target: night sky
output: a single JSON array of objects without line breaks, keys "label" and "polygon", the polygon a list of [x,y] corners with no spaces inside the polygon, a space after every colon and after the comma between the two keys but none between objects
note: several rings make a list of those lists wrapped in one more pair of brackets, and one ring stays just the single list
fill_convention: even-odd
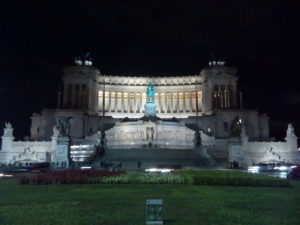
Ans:
[{"label": "night sky", "polygon": [[154,76],[199,74],[202,68],[207,65],[210,55],[221,57],[230,65],[238,68],[239,88],[243,91],[245,108],[256,108],[262,113],[270,115],[271,135],[280,139],[284,137],[288,121],[293,123],[298,136],[300,136],[300,92],[298,78],[300,74],[299,40],[300,35],[298,11],[300,7],[299,3],[283,0],[220,1],[178,0],[137,0],[133,1],[105,0],[92,2],[86,1],[60,1],[56,5],[55,1],[29,1],[1,0],[0,8],[0,127],[4,127],[4,121],[10,121],[14,128],[14,132],[17,137],[29,135],[30,117],[33,112],[39,112],[44,108],[52,108],[56,107],[57,91],[61,84],[62,68],[73,64],[73,58],[86,52],[91,52],[94,63],[103,74],[138,75],[150,75]]}]

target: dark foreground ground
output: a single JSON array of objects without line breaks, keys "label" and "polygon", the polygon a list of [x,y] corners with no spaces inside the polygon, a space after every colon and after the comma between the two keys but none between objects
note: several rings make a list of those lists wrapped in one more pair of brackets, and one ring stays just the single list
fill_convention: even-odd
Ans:
[{"label": "dark foreground ground", "polygon": [[111,185],[107,184],[87,185],[19,185],[16,179],[0,180],[0,225],[140,225],[145,224],[145,199],[158,198],[164,199],[164,221],[166,225],[196,225],[200,224],[207,225],[237,224],[246,225],[300,225],[300,182],[292,182],[293,188],[263,187],[243,187],[186,185],[134,184],[125,184]]}]

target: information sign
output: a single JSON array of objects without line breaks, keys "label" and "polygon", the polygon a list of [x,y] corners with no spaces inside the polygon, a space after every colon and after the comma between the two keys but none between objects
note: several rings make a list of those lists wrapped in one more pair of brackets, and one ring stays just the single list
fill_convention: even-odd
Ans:
[{"label": "information sign", "polygon": [[146,224],[149,225],[162,225],[163,223],[163,200],[161,199],[150,199],[146,200]]}]

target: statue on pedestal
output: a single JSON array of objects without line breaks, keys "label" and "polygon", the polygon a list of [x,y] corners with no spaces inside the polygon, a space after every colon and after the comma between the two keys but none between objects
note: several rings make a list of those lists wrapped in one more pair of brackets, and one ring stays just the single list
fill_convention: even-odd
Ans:
[{"label": "statue on pedestal", "polygon": [[287,134],[286,132],[286,137],[296,137],[294,130],[294,129],[291,123],[288,124]]},{"label": "statue on pedestal", "polygon": [[5,125],[4,132],[3,136],[8,137],[12,137],[13,135],[13,128],[10,122],[5,122]]},{"label": "statue on pedestal", "polygon": [[57,127],[59,135],[57,136],[64,137],[68,137],[70,133],[70,119],[73,117],[69,117],[59,116],[61,117],[57,117]]},{"label": "statue on pedestal", "polygon": [[231,138],[232,137],[240,137],[242,132],[242,122],[240,118],[239,118],[237,114],[236,116],[232,122],[230,129]]},{"label": "statue on pedestal", "polygon": [[59,132],[58,127],[59,126],[55,125],[53,127],[53,137],[58,137],[59,136]]},{"label": "statue on pedestal", "polygon": [[147,86],[147,100],[144,106],[145,111],[144,113],[145,117],[152,117],[152,118],[156,117],[156,105],[154,101],[154,91],[153,84],[150,82]]},{"label": "statue on pedestal", "polygon": [[147,87],[147,102],[153,102],[154,100],[154,91],[153,84],[150,82]]}]

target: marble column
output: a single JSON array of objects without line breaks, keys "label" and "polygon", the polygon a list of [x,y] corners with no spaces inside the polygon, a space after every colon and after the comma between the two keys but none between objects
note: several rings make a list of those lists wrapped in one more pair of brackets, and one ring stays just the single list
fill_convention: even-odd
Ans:
[{"label": "marble column", "polygon": [[78,105],[79,109],[82,109],[83,108],[82,99],[83,90],[82,89],[82,85],[79,85],[78,101]]},{"label": "marble column", "polygon": [[133,113],[136,113],[137,111],[137,107],[136,94],[134,91],[133,94],[132,105]]},{"label": "marble column", "polygon": [[134,101],[135,108],[135,113],[138,113],[139,111],[139,100],[141,100],[137,97],[139,96],[137,92],[135,94],[135,100],[134,98],[135,102]]},{"label": "marble column", "polygon": [[113,93],[111,93],[111,112],[116,112],[116,104],[117,102],[116,97],[117,93],[115,91],[113,95]]},{"label": "marble column", "polygon": [[[99,109],[97,110],[102,111],[103,111],[103,106],[102,108],[103,102],[102,104],[103,98],[103,91],[99,91],[98,96],[99,105]],[[100,94],[102,95],[99,95]]]},{"label": "marble column", "polygon": [[192,98],[192,92],[189,92],[190,100],[190,112],[194,111],[193,110],[193,106],[192,103],[193,105]]},{"label": "marble column", "polygon": [[64,84],[63,95],[63,107],[66,108],[67,108],[68,102],[68,98],[67,100],[68,94],[68,85],[66,84]]},{"label": "marble column", "polygon": [[111,112],[111,93],[109,90],[108,95],[108,106],[107,109],[108,107],[108,112]]},{"label": "marble column", "polygon": [[232,106],[233,108],[237,108],[237,98],[238,92],[237,94],[237,89],[236,85],[233,86],[232,95]]},{"label": "marble column", "polygon": [[127,101],[126,99],[127,105],[127,113],[130,113],[130,94],[128,91],[127,96]]},{"label": "marble column", "polygon": [[85,109],[88,109],[89,107],[89,88],[87,85],[85,88]]},{"label": "marble column", "polygon": [[176,93],[177,97],[177,103],[176,112],[179,113],[179,93],[178,92]]},{"label": "marble column", "polygon": [[76,99],[76,92],[75,85],[72,85],[72,92],[71,90],[72,95],[71,93],[72,98],[71,102],[73,103],[71,103],[72,107],[70,108],[75,108],[76,106],[76,101],[75,103]]},{"label": "marble column", "polygon": [[183,93],[183,111],[185,114],[186,110],[186,96],[184,91]]},{"label": "marble column", "polygon": [[231,106],[230,95],[230,91],[229,86],[225,87],[227,88],[227,101],[228,107],[230,110]]},{"label": "marble column", "polygon": [[114,111],[116,114],[118,111],[118,92],[115,92],[115,98]]},{"label": "marble column", "polygon": [[229,107],[229,98],[227,97],[229,97],[228,93],[228,89],[226,85],[224,93],[225,95],[225,108],[228,109]]},{"label": "marble column", "polygon": [[109,100],[108,108],[108,112],[111,112],[112,111],[111,106],[111,91],[109,91],[109,94],[108,99],[109,97],[108,102]]},{"label": "marble column", "polygon": [[140,108],[139,112],[142,113],[143,111],[143,103],[142,105],[143,99],[142,100],[143,96],[142,94],[143,94],[141,91],[140,96]]},{"label": "marble column", "polygon": [[125,104],[124,103],[124,92],[121,92],[121,113],[124,113]]},{"label": "marble column", "polygon": [[134,103],[135,99],[133,98],[135,98],[135,94],[132,92],[130,92],[129,95],[129,107],[130,113],[134,113],[135,112]]},{"label": "marble column", "polygon": [[171,97],[170,95],[171,100],[170,98],[171,103],[170,104],[171,109],[170,112],[173,113],[173,105],[174,107],[173,100],[173,92],[170,93]]},{"label": "marble column", "polygon": [[163,113],[164,108],[163,107],[163,102],[162,93],[159,93],[159,99],[160,109],[160,113]]},{"label": "marble column", "polygon": [[61,105],[61,91],[58,91],[57,105],[57,109],[60,109]]},{"label": "marble column", "polygon": [[224,109],[224,91],[221,90],[220,93],[220,98],[221,108]]},{"label": "marble column", "polygon": [[210,86],[208,82],[204,82],[201,89],[201,85],[199,88],[199,85],[196,85],[196,92],[198,96],[198,90],[202,90],[202,97],[203,99],[201,103],[202,105],[202,110],[204,113],[209,112],[214,108],[212,107],[216,107],[216,101],[215,101],[215,105],[213,105],[213,101],[216,100],[216,97],[214,100],[215,92],[214,86],[212,83]]},{"label": "marble column", "polygon": [[167,113],[168,108],[167,107],[167,93],[164,93],[164,110],[165,108],[164,112]]},{"label": "marble column", "polygon": [[160,113],[161,112],[160,101],[160,93],[157,93],[156,106],[157,104],[157,112]]}]

